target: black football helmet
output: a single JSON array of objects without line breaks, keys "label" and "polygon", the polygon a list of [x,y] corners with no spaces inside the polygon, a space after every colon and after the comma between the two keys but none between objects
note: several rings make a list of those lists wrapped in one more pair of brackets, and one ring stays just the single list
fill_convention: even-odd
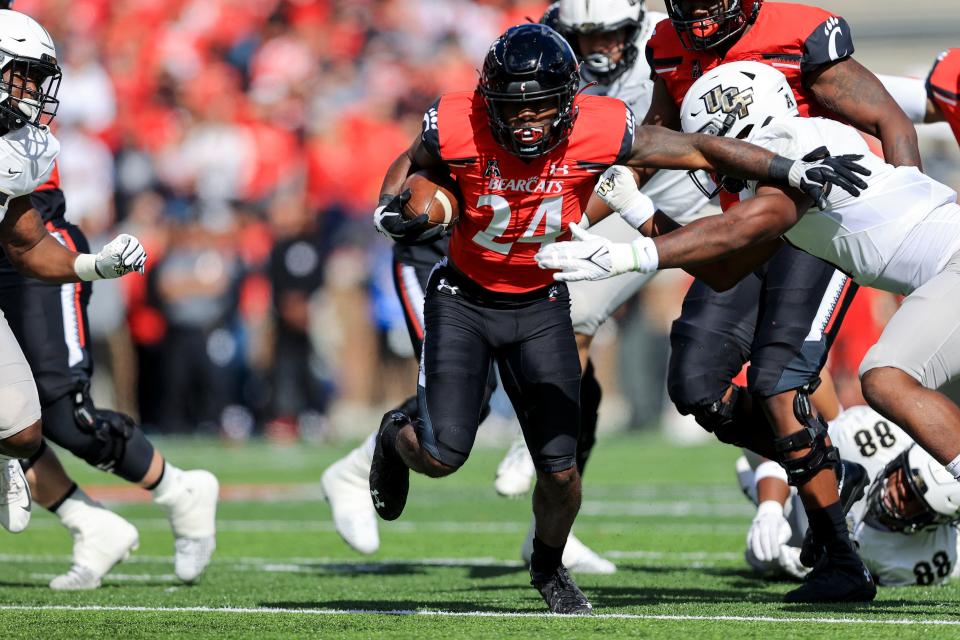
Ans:
[{"label": "black football helmet", "polygon": [[709,16],[694,18],[689,5],[691,0],[666,0],[667,13],[685,48],[693,51],[710,49],[733,38],[747,26],[755,21],[764,0],[715,0],[709,11]]},{"label": "black football helmet", "polygon": [[[514,155],[524,158],[536,158],[554,149],[569,137],[577,114],[574,101],[579,89],[580,77],[576,56],[567,41],[557,32],[543,24],[524,24],[510,28],[493,43],[485,59],[478,88],[485,101],[492,133],[497,142]],[[511,125],[502,111],[505,104],[539,102],[554,99],[557,107],[557,114],[545,132],[545,126]]]}]

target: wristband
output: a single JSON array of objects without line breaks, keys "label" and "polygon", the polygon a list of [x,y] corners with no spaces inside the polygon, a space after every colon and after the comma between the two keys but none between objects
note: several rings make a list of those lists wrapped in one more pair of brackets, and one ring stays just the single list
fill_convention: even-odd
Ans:
[{"label": "wristband", "polygon": [[78,277],[84,281],[91,281],[103,279],[103,277],[96,265],[96,256],[92,254],[82,253],[76,257],[74,264],[74,269]]},{"label": "wristband", "polygon": [[630,246],[634,263],[632,270],[642,273],[650,273],[657,270],[659,266],[659,255],[655,244],[653,240],[645,236],[641,236],[630,242]]},{"label": "wristband", "polygon": [[631,200],[628,207],[624,210],[620,211],[620,215],[633,229],[638,229],[655,214],[656,207],[650,198],[641,192],[638,191]]},{"label": "wristband", "polygon": [[769,166],[768,173],[770,180],[783,185],[790,185],[789,176],[795,161],[783,156],[775,155]]},{"label": "wristband", "polygon": [[381,207],[385,206],[391,202],[397,195],[391,194],[384,194],[379,197],[378,206]]}]

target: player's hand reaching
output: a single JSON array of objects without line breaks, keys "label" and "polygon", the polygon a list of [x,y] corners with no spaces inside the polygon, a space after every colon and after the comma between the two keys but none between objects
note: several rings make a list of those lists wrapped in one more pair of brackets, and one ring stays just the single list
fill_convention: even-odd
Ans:
[{"label": "player's hand reaching", "polygon": [[403,192],[377,207],[374,213],[374,223],[377,231],[386,237],[402,244],[413,245],[428,244],[441,238],[445,234],[446,228],[440,225],[425,227],[429,221],[428,215],[424,214],[412,219],[405,219],[402,213],[403,208],[411,196],[410,190],[406,188]]},{"label": "player's hand reaching", "polygon": [[98,254],[81,254],[77,256],[74,265],[75,271],[82,280],[113,279],[135,271],[140,273],[144,273],[147,254],[138,239],[128,234],[121,234],[104,246]]},{"label": "player's hand reaching", "polygon": [[825,207],[832,188],[835,184],[855,197],[860,195],[860,190],[868,187],[867,183],[857,175],[869,176],[871,171],[858,163],[864,156],[857,154],[849,154],[838,156],[830,156],[827,146],[821,146],[790,165],[787,177],[790,186],[800,189],[815,202],[822,211]]},{"label": "player's hand reaching", "polygon": [[747,534],[747,545],[756,558],[764,562],[768,562],[778,559],[781,551],[781,546],[788,542],[791,536],[791,528],[783,514],[783,505],[774,500],[761,501]]},{"label": "player's hand reaching", "polygon": [[570,228],[575,240],[559,242],[548,245],[540,250],[535,257],[540,268],[561,270],[553,276],[558,281],[601,280],[631,271],[645,273],[657,270],[658,261],[656,249],[650,239],[642,236],[630,243],[616,243],[601,236],[589,233],[575,223],[571,223]]}]

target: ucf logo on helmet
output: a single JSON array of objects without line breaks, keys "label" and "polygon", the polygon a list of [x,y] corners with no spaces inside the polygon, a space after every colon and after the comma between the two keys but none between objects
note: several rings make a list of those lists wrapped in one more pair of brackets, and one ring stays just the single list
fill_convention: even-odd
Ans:
[{"label": "ucf logo on helmet", "polygon": [[724,89],[718,85],[709,91],[701,97],[709,114],[714,114],[722,111],[725,114],[735,114],[739,119],[749,116],[749,106],[754,102],[752,86],[741,91],[735,87]]}]

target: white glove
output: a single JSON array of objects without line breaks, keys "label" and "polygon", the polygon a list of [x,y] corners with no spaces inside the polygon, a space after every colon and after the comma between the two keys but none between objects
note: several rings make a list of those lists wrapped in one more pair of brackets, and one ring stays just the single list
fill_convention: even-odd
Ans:
[{"label": "white glove", "polygon": [[102,248],[98,254],[79,254],[74,262],[74,268],[78,276],[83,280],[113,279],[134,271],[144,273],[145,265],[147,258],[146,252],[138,240],[134,236],[127,234],[121,234]]},{"label": "white glove", "polygon": [[642,236],[630,243],[617,243],[601,236],[589,233],[575,223],[570,223],[570,229],[575,240],[552,243],[541,249],[535,257],[540,268],[561,270],[553,276],[558,281],[602,280],[631,271],[646,273],[657,270],[658,260],[656,248],[651,239]]},{"label": "white glove", "polygon": [[604,172],[594,188],[596,195],[611,209],[619,213],[624,220],[634,228],[638,228],[655,214],[656,208],[650,198],[641,192],[638,188],[632,171],[626,167],[618,165],[613,165]]},{"label": "white glove", "polygon": [[785,544],[780,546],[777,562],[780,567],[784,572],[797,579],[803,579],[812,569],[803,565],[800,561],[800,548],[791,546]]},{"label": "white glove", "polygon": [[791,528],[783,513],[783,505],[773,500],[765,500],[759,506],[747,534],[747,545],[759,561],[768,562],[778,558],[782,547],[791,538]]}]

